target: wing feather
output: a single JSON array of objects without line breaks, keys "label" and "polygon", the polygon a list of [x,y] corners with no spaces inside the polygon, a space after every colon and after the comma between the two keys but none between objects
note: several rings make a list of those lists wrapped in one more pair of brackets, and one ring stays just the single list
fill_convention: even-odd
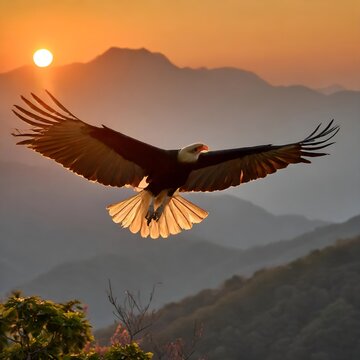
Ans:
[{"label": "wing feather", "polygon": [[193,170],[190,174],[185,185],[181,187],[180,191],[210,191],[223,190],[231,186],[236,186],[259,178],[263,178],[275,172],[280,169],[286,168],[289,164],[304,163],[310,163],[309,158],[327,155],[326,153],[317,151],[328,147],[334,143],[329,141],[339,132],[339,126],[333,124],[333,120],[321,131],[321,124],[308,136],[300,142],[283,145],[264,145],[253,147],[216,151],[212,151],[201,154],[197,163]]},{"label": "wing feather", "polygon": [[121,187],[127,185],[137,187],[143,179],[156,170],[157,164],[163,164],[168,159],[166,151],[147,144],[105,127],[96,127],[83,122],[62,105],[54,96],[47,92],[55,106],[51,106],[34,94],[32,94],[32,101],[22,96],[21,99],[27,104],[27,109],[15,104],[13,111],[17,117],[31,126],[30,131],[22,132],[18,131],[12,135],[25,138],[17,143],[20,145],[24,145],[46,157],[50,158],[61,164],[66,168],[90,180],[106,185]]}]

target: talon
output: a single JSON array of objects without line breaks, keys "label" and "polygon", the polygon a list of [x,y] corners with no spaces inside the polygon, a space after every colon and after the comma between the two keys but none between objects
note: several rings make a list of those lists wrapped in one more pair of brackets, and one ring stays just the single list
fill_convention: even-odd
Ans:
[{"label": "talon", "polygon": [[145,218],[147,221],[147,226],[150,226],[151,221],[153,220],[157,222],[160,220],[160,216],[161,217],[166,205],[169,201],[170,198],[168,196],[156,210],[154,208],[154,203],[153,201],[151,202],[147,213],[145,217]]},{"label": "talon", "polygon": [[164,209],[164,205],[162,203],[162,205],[158,207],[158,208],[154,213],[153,219],[157,222],[158,222],[162,214]]},{"label": "talon", "polygon": [[150,211],[148,211],[145,217],[145,218],[147,221],[147,226],[149,226],[153,218],[154,214],[155,213],[151,213]]},{"label": "talon", "polygon": [[157,211],[156,211],[152,213],[148,212],[145,217],[147,221],[147,222],[148,227],[153,219],[155,221],[158,222],[162,213]]},{"label": "talon", "polygon": [[155,214],[153,200],[150,205],[146,215],[145,218],[147,221],[147,226],[149,226],[153,218],[154,219]]},{"label": "talon", "polygon": [[162,213],[160,213],[157,211],[156,211],[153,216],[153,218],[157,223],[159,221],[161,214]]}]

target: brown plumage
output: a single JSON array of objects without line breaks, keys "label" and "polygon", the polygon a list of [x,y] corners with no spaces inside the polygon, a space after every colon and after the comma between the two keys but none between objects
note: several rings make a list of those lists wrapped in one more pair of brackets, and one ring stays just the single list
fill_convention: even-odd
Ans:
[{"label": "brown plumage", "polygon": [[207,212],[179,195],[179,192],[198,191],[212,191],[221,190],[263,177],[291,164],[302,163],[310,163],[309,158],[327,155],[320,151],[333,143],[328,141],[335,136],[339,129],[332,121],[321,131],[320,125],[307,137],[303,141],[282,145],[269,145],[214,151],[209,151],[205,144],[195,144],[176,150],[165,150],[145,143],[115,131],[105,126],[98,127],[87,124],[71,113],[52,95],[48,92],[55,106],[50,106],[37,96],[32,94],[33,101],[21,97],[29,109],[16,105],[13,111],[19,118],[31,126],[30,131],[25,133],[18,131],[12,135],[25,138],[18,143],[60,163],[66,168],[92,181],[111,186],[130,186],[140,192],[131,198],[108,207],[109,212],[115,222],[127,227],[134,233],[138,232],[144,237],[166,237],[192,227],[192,223],[199,223],[207,216]]}]

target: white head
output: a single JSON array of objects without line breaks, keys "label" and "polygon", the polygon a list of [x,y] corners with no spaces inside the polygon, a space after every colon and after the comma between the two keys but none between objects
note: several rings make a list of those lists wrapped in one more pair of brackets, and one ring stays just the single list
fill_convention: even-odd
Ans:
[{"label": "white head", "polygon": [[201,153],[209,150],[208,146],[204,144],[198,143],[190,145],[189,145],[179,150],[178,155],[178,160],[179,162],[192,163],[197,161],[199,156]]}]

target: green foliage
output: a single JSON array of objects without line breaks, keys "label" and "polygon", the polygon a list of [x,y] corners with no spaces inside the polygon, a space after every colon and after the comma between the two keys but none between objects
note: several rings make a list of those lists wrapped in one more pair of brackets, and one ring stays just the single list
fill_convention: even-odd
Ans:
[{"label": "green foliage", "polygon": [[70,355],[65,355],[62,360],[101,360],[103,359],[102,355],[98,352],[94,351],[89,351],[91,352],[82,352],[78,354]]},{"label": "green foliage", "polygon": [[36,296],[24,297],[18,292],[11,295],[4,304],[0,304],[0,359],[15,359],[19,360],[28,358],[41,360],[42,359],[55,359],[67,354],[77,352],[84,348],[85,344],[93,339],[91,333],[91,327],[86,318],[82,307],[78,301],[72,301],[62,304],[55,303],[51,301],[42,299]]},{"label": "green foliage", "polygon": [[[72,301],[62,304],[42,299],[36,296],[24,297],[18,292],[10,296],[5,303],[0,304],[0,360],[43,360],[52,359],[75,360],[151,360],[153,355],[142,350],[137,343],[124,344],[116,343],[109,347],[91,346],[93,338],[91,334],[91,327],[85,316],[83,308],[78,301]],[[123,340],[123,332],[116,334],[115,340]]]},{"label": "green foliage", "polygon": [[149,352],[145,353],[139,346],[137,343],[133,342],[125,345],[115,344],[109,347],[105,347],[101,348],[97,347],[90,350],[77,355],[67,356],[62,359],[65,360],[152,360],[153,354]]},{"label": "green foliage", "polygon": [[133,342],[133,343],[126,345],[120,346],[122,345],[113,345],[105,355],[103,360],[118,360],[122,359],[127,360],[137,359],[138,360],[151,360],[153,356],[150,352],[146,353],[141,350],[138,344]]}]

